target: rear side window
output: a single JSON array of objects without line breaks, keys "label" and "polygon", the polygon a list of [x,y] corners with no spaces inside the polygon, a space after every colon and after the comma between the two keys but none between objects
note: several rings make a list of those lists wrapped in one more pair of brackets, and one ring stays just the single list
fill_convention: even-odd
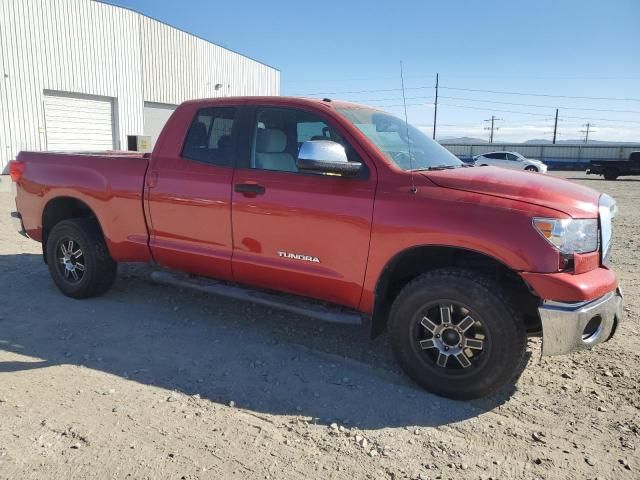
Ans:
[{"label": "rear side window", "polygon": [[235,151],[232,134],[236,115],[236,108],[232,107],[202,108],[196,114],[188,130],[182,152],[182,157],[189,159],[221,166],[235,166]]}]

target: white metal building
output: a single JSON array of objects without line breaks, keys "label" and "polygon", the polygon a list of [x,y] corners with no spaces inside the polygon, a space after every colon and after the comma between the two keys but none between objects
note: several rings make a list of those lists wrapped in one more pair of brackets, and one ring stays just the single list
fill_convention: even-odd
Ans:
[{"label": "white metal building", "polygon": [[186,99],[236,95],[280,95],[280,72],[276,69],[130,10],[90,0],[0,0],[0,172],[6,173],[8,163],[20,150],[93,150],[126,149],[128,135],[149,135],[154,140],[175,106]]}]

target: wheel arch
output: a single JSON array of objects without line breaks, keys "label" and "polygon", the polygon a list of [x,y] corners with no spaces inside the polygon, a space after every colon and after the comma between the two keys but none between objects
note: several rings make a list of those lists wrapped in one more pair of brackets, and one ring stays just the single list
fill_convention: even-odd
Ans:
[{"label": "wheel arch", "polygon": [[42,217],[42,241],[43,257],[46,264],[47,262],[46,245],[49,234],[54,227],[61,221],[76,218],[88,218],[95,222],[103,236],[104,234],[99,220],[91,207],[85,202],[75,197],[65,196],[58,196],[48,200],[43,210]]},{"label": "wheel arch", "polygon": [[386,328],[389,311],[394,300],[403,287],[420,275],[429,271],[443,268],[456,267],[483,272],[505,288],[508,294],[523,307],[523,315],[527,324],[527,331],[531,333],[539,333],[541,328],[540,321],[537,309],[540,300],[517,272],[513,270],[501,261],[491,255],[475,250],[443,245],[422,245],[409,248],[399,252],[390,259],[382,270],[376,283],[374,294],[374,305],[371,322],[371,336],[375,337],[382,333]]}]

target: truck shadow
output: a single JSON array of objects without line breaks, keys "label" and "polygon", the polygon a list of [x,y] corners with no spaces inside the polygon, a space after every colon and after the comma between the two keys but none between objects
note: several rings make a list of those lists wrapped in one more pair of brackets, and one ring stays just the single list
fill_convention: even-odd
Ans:
[{"label": "truck shadow", "polygon": [[368,429],[403,426],[439,426],[476,416],[505,402],[513,391],[471,402],[456,402],[431,395],[418,387],[400,373],[392,357],[385,336],[372,342],[363,328],[319,323],[294,315],[272,311],[253,305],[153,284],[147,279],[151,270],[148,266],[124,266],[113,289],[105,297],[80,301],[66,298],[55,288],[39,255],[0,255],[0,283],[6,306],[0,310],[0,350],[18,355],[4,354],[8,361],[0,361],[0,373],[13,373],[64,364],[81,365],[139,382],[204,398],[223,404],[233,401],[237,407],[275,415],[303,415],[315,418],[321,423],[339,422]]}]

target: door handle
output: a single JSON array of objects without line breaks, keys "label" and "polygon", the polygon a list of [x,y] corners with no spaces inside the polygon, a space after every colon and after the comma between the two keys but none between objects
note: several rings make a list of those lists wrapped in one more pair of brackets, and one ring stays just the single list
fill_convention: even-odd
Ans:
[{"label": "door handle", "polygon": [[246,196],[252,196],[261,195],[265,193],[265,187],[261,185],[253,183],[244,183],[240,184],[235,184],[234,187],[235,192],[244,194]]}]

